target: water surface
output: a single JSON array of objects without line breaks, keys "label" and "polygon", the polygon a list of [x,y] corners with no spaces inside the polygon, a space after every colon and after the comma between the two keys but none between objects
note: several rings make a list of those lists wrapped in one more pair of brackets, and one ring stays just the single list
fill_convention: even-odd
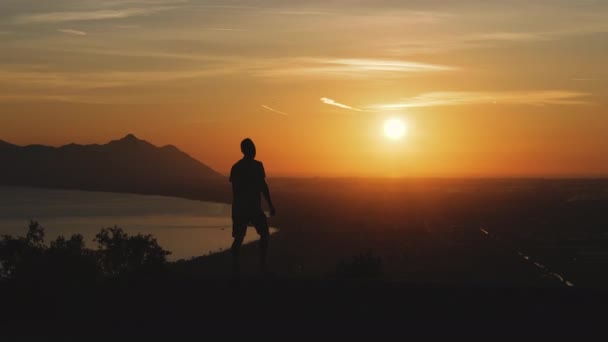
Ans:
[{"label": "water surface", "polygon": [[[229,248],[232,241],[231,230],[230,205],[221,203],[205,202],[160,196],[110,193],[16,187],[0,187],[0,235],[22,235],[26,233],[29,220],[37,220],[45,229],[47,243],[61,234],[67,237],[78,232],[84,236],[88,247],[95,247],[93,239],[100,229],[116,225],[121,227],[129,234],[141,233],[154,235],[162,247],[173,252],[169,260],[174,260],[213,253]],[[259,238],[252,228],[248,230],[245,242],[250,242]],[[277,232],[273,227],[270,232]]]}]

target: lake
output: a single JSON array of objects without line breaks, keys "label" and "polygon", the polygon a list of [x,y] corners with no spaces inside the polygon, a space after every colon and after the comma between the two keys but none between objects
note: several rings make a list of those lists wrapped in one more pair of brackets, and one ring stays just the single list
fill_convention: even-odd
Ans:
[{"label": "lake", "polygon": [[[30,220],[38,221],[45,229],[45,240],[47,244],[61,234],[66,237],[78,233],[83,235],[88,247],[96,247],[93,238],[101,229],[116,225],[123,228],[129,235],[140,233],[154,235],[162,247],[172,252],[170,260],[184,259],[221,251],[229,248],[232,242],[231,231],[231,206],[227,204],[189,200],[174,197],[113,193],[0,186],[0,235],[25,235]],[[257,240],[258,236],[253,228],[249,228],[245,239],[247,243]],[[278,229],[272,228],[270,232],[274,233]]]}]

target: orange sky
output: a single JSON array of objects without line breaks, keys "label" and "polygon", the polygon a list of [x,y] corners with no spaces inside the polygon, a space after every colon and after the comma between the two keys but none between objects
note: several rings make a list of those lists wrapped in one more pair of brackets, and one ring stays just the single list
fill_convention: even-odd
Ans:
[{"label": "orange sky", "polygon": [[[240,157],[238,145],[243,137],[253,137],[270,176],[553,176],[608,175],[607,103],[608,3],[597,1],[542,0],[538,1],[401,1],[236,1],[136,0],[58,1],[3,0],[0,9],[0,139],[19,144],[103,143],[130,133],[159,145],[173,144],[223,173]],[[382,135],[383,120],[398,116],[410,124],[410,134],[401,141],[389,141]]]}]

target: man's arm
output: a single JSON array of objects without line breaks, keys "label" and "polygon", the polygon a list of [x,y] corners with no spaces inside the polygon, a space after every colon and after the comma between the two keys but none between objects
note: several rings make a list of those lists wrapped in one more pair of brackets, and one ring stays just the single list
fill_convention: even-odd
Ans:
[{"label": "man's arm", "polygon": [[263,179],[262,186],[262,193],[269,206],[270,210],[270,214],[271,216],[275,216],[276,215],[276,211],[274,205],[273,205],[269,189],[267,182],[264,180]]},{"label": "man's arm", "polygon": [[268,185],[265,179],[266,175],[264,167],[262,163],[260,161],[259,166],[260,177],[261,183],[261,187],[262,193],[269,206],[270,210],[270,214],[271,216],[275,216],[276,212],[274,205],[273,205]]}]

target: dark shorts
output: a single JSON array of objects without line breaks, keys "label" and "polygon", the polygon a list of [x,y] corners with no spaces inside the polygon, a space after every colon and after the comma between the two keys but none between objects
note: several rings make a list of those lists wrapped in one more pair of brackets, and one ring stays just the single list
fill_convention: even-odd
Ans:
[{"label": "dark shorts", "polygon": [[233,223],[233,229],[232,236],[235,238],[240,237],[244,237],[248,226],[253,226],[261,237],[269,236],[269,229],[266,216],[262,210],[254,214],[234,216],[232,217]]}]

